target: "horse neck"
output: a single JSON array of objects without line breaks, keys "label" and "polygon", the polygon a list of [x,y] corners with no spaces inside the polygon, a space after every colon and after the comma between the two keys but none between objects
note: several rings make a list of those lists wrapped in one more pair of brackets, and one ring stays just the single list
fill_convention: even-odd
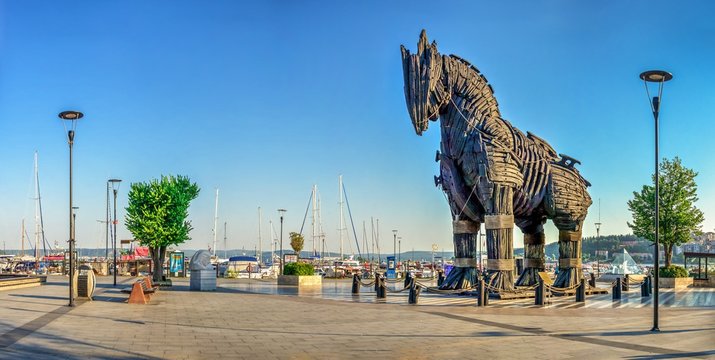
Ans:
[{"label": "horse neck", "polygon": [[[486,79],[480,75],[476,69],[465,61],[455,59],[451,57],[444,57],[443,82],[449,90],[449,99],[446,106],[446,114],[441,119],[443,132],[453,136],[466,134],[471,137],[474,130],[498,139],[504,144],[509,146],[513,144],[511,125],[501,118],[496,103],[490,88],[486,96],[483,90],[488,85]],[[495,105],[487,105],[491,103]]]}]

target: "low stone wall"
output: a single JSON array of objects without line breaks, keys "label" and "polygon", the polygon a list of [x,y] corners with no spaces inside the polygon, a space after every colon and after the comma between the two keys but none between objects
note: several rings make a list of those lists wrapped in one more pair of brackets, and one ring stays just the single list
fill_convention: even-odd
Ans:
[{"label": "low stone wall", "polygon": [[297,275],[278,275],[278,285],[303,286],[317,286],[322,285],[322,276],[318,275],[314,275],[310,276],[304,275],[299,276]]},{"label": "low stone wall", "polygon": [[673,288],[676,290],[680,290],[688,288],[693,286],[693,278],[689,277],[685,278],[669,278],[659,277],[659,288]]}]

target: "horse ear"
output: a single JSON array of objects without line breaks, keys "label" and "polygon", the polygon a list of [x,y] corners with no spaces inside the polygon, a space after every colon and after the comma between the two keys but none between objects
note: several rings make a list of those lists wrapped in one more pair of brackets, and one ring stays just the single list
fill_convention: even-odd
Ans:
[{"label": "horse ear", "polygon": [[400,45],[401,55],[402,53],[402,58],[403,62],[410,56],[410,52],[402,45]]},{"label": "horse ear", "polygon": [[418,55],[422,55],[423,53],[429,45],[428,39],[426,34],[426,30],[423,29],[420,34],[420,38],[418,42]]}]

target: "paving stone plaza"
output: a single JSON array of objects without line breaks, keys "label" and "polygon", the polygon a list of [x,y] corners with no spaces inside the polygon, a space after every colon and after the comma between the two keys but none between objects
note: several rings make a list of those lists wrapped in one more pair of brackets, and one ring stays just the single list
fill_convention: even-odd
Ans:
[{"label": "paving stone plaza", "polygon": [[326,280],[320,289],[309,291],[277,286],[274,282],[255,280],[220,280],[216,292],[191,292],[185,279],[175,280],[173,288],[160,290],[147,305],[129,305],[120,289],[133,282],[133,278],[119,278],[119,285],[114,289],[111,277],[100,277],[93,302],[78,300],[75,308],[67,307],[67,283],[65,277],[51,276],[43,286],[0,291],[0,358],[189,359],[381,359],[549,358],[608,359],[715,358],[715,289],[693,289],[676,293],[665,291],[661,294],[660,333],[651,333],[652,305],[635,292],[624,294],[623,300],[614,303],[608,295],[589,296],[584,304],[575,304],[572,298],[552,298],[551,303],[543,308],[533,306],[533,299],[493,301],[486,307],[476,307],[474,297],[422,294],[418,305],[407,305],[407,293],[390,293],[383,302],[367,289],[358,296],[350,295],[350,280]]}]

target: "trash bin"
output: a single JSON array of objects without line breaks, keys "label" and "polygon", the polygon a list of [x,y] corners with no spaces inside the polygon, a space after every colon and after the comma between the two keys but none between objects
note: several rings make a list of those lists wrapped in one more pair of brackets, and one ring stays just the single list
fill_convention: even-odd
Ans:
[{"label": "trash bin", "polygon": [[94,272],[91,266],[86,264],[84,264],[79,266],[78,270],[75,274],[75,284],[76,293],[75,295],[79,298],[86,298],[92,301],[93,294],[95,290],[96,280]]},{"label": "trash bin", "polygon": [[216,271],[210,261],[211,257],[210,253],[206,250],[200,250],[193,255],[190,261],[190,291],[212,291],[216,289]]}]

